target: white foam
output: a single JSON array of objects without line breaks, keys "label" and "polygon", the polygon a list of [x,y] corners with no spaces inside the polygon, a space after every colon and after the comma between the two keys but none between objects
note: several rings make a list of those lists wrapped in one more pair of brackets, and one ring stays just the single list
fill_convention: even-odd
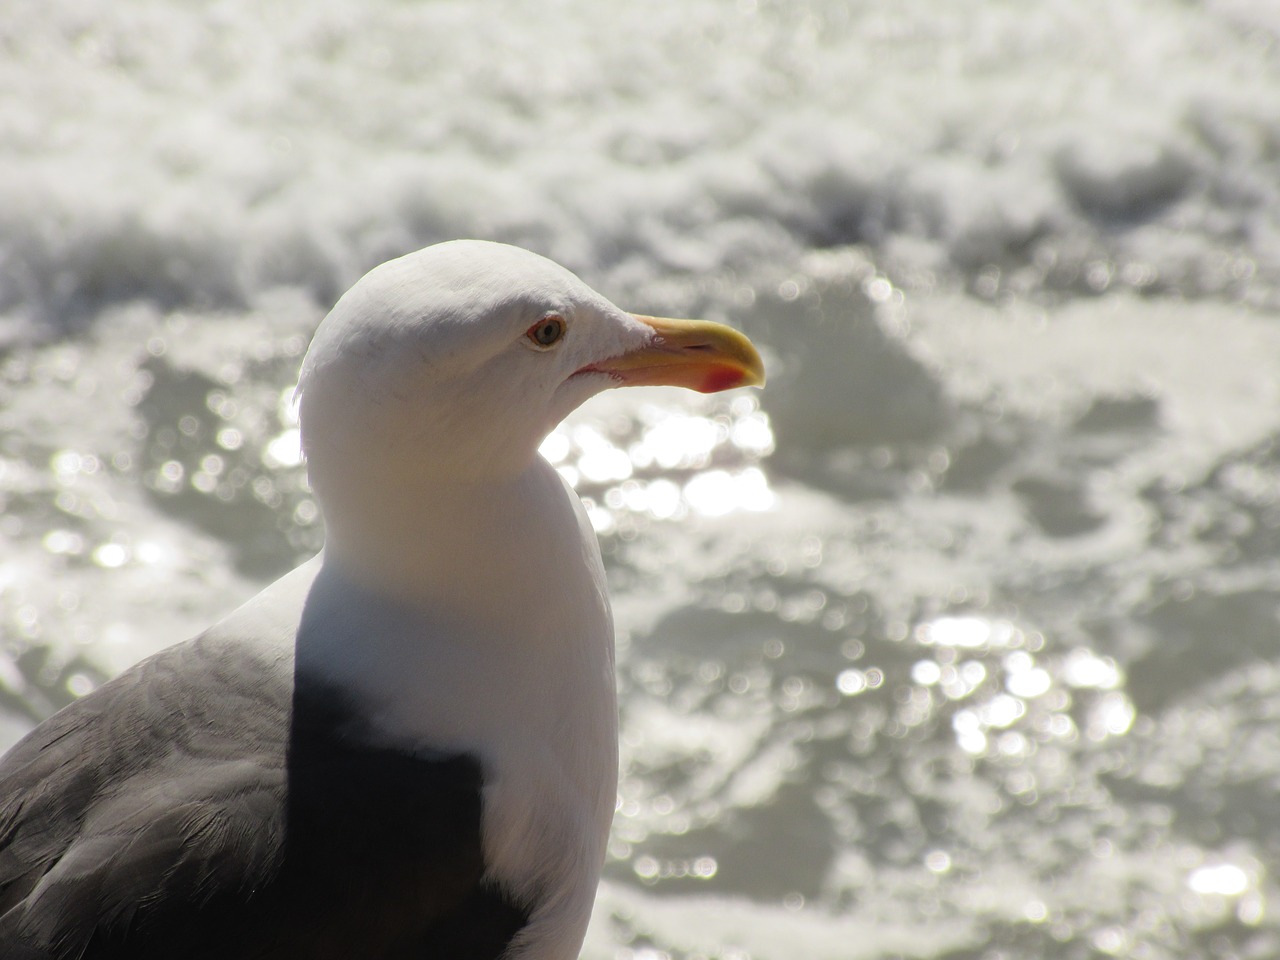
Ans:
[{"label": "white foam", "polygon": [[1273,304],[1279,271],[1280,192],[1264,147],[1277,133],[1275,60],[1267,58],[1266,18],[1237,4],[1200,6],[1091,2],[1018,11],[972,4],[864,4],[856,17],[834,2],[779,7],[701,0],[664,12],[569,3],[534,13],[510,0],[475,18],[463,4],[293,4],[266,15],[251,2],[224,3],[205,21],[180,5],[127,0],[100,9],[58,0],[9,12],[8,29],[21,38],[0,65],[7,96],[0,108],[4,307],[53,325],[107,297],[235,306],[278,284],[297,284],[327,302],[372,263],[435,239],[467,234],[515,240],[561,259],[616,295],[652,286],[663,273],[700,274],[794,260],[810,244],[864,242],[889,252],[906,270],[952,271],[1006,288],[1043,282],[1085,291],[1112,284],[1222,292]]}]

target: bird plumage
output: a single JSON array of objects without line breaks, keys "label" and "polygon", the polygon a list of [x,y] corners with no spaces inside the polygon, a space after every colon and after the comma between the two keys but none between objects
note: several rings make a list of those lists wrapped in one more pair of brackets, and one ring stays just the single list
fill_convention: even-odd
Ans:
[{"label": "bird plumage", "polygon": [[[3,770],[8,796],[0,820],[5,839],[1,901],[0,940],[6,957],[199,958],[497,957],[528,918],[528,910],[485,879],[480,835],[482,771],[478,759],[465,753],[425,755],[382,744],[338,690],[293,684],[291,658],[257,655],[237,637],[214,632],[169,649],[65,711],[11,757]],[[73,763],[49,763],[54,745],[73,750]]]}]

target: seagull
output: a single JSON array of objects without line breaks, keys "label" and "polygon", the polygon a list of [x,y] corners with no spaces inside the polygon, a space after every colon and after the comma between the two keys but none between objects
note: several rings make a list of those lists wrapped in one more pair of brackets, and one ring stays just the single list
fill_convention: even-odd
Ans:
[{"label": "seagull", "polygon": [[746,337],[723,324],[637,316],[619,309],[564,268],[530,251],[497,243],[463,240],[437,244],[377,266],[349,289],[319,326],[302,366],[297,397],[309,479],[327,525],[324,550],[195,638],[164,649],[43,722],[0,761],[0,955],[11,960],[102,960],[106,958],[518,960],[573,960],[582,946],[617,798],[617,719],[612,618],[598,543],[580,500],[538,450],[546,435],[584,400],[609,387],[663,383],[709,392],[764,383],[763,361]]}]

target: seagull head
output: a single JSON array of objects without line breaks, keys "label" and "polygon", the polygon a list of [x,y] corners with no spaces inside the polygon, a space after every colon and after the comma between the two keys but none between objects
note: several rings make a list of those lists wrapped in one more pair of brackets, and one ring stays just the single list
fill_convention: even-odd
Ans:
[{"label": "seagull head", "polygon": [[313,484],[321,496],[344,478],[374,492],[384,480],[466,482],[517,474],[530,466],[544,437],[573,409],[603,389],[627,385],[676,385],[707,393],[765,382],[762,359],[746,337],[725,325],[704,321],[664,319],[631,314],[615,306],[557,263],[520,248],[491,242],[464,240],[434,245],[375,267],[348,291],[319,326],[303,364],[299,385],[303,443]]}]

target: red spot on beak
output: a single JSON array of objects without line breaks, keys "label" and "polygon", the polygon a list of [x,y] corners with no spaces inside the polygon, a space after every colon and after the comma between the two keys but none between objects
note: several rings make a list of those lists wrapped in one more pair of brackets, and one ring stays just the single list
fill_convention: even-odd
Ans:
[{"label": "red spot on beak", "polygon": [[744,335],[722,324],[704,321],[658,318],[635,315],[635,318],[653,330],[653,336],[646,345],[610,359],[594,363],[580,371],[606,373],[623,385],[666,385],[683,387],[704,393],[713,393],[745,385],[762,386],[765,378],[763,362],[755,348]]}]

